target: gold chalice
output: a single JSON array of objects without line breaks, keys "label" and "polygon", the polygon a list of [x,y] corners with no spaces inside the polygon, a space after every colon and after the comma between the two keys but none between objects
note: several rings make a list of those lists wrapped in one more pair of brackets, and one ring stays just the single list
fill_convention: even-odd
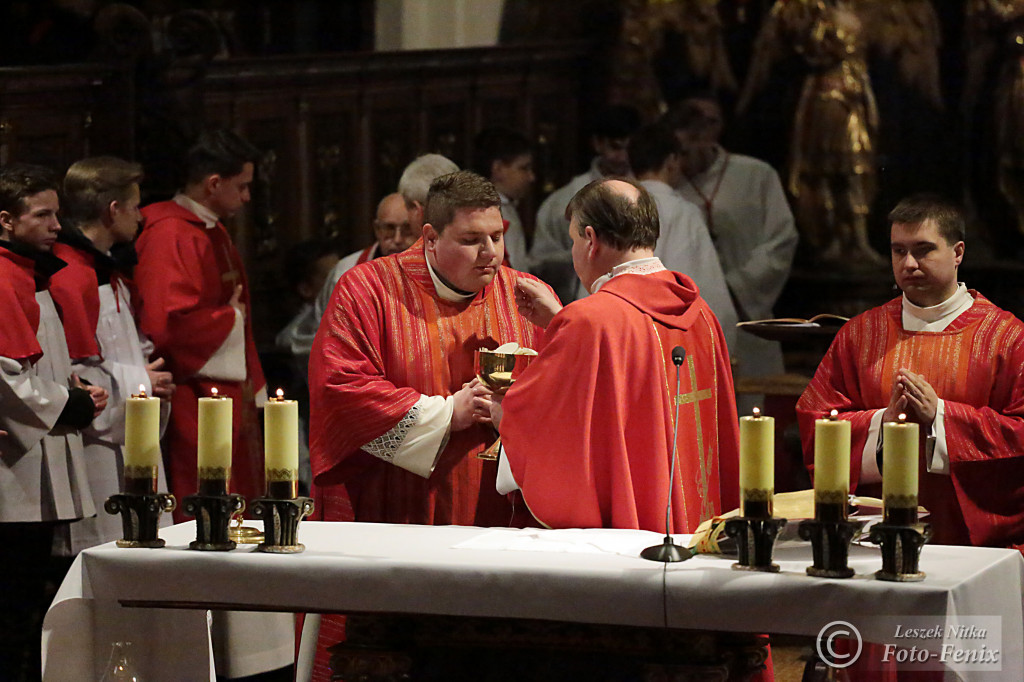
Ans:
[{"label": "gold chalice", "polygon": [[[515,380],[530,363],[537,353],[531,349],[521,348],[513,343],[495,350],[481,349],[475,350],[474,363],[474,368],[476,376],[495,393],[503,394],[513,384]],[[500,439],[478,455],[479,459],[492,460],[497,460],[500,443]],[[503,352],[506,348],[510,352]]]},{"label": "gold chalice", "polygon": [[504,392],[509,388],[530,363],[537,354],[534,350],[516,347],[515,352],[502,352],[498,350],[479,349],[475,351],[474,368],[476,374],[484,384],[496,392]]}]

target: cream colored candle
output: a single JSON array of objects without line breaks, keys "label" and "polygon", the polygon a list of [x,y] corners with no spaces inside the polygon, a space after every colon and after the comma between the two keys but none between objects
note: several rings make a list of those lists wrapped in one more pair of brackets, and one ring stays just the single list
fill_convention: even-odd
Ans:
[{"label": "cream colored candle", "polygon": [[851,426],[849,421],[837,419],[837,413],[834,409],[830,418],[815,420],[814,475],[815,502],[828,502],[845,504],[849,491],[851,435]]},{"label": "cream colored candle", "polygon": [[[757,506],[770,515],[772,498],[774,491],[774,417],[761,416],[759,408],[754,407],[754,415],[741,417],[739,421],[740,431],[740,464],[739,473],[741,502],[744,508],[743,515],[751,515],[747,511]],[[752,501],[763,505],[749,505]]]},{"label": "cream colored candle", "polygon": [[160,399],[146,395],[144,387],[140,385],[140,392],[129,397],[126,402],[125,425],[125,444],[123,454],[125,468],[138,467],[146,468],[159,466],[161,455],[159,440],[160,432]]},{"label": "cream colored candle", "polygon": [[232,416],[233,402],[231,398],[217,395],[213,388],[214,396],[198,398],[198,458],[199,478],[229,478],[232,458]]},{"label": "cream colored candle", "polygon": [[125,420],[125,445],[123,451],[123,493],[135,495],[156,495],[161,454],[159,441],[160,429],[160,399],[146,395],[145,387],[140,385],[138,394],[131,395],[126,401]]},{"label": "cream colored candle", "polygon": [[265,469],[268,493],[272,493],[273,483],[297,481],[298,469],[298,401],[284,399],[282,390],[278,389],[277,396],[269,399],[264,408],[265,450]]},{"label": "cream colored candle", "polygon": [[918,484],[919,424],[904,421],[906,417],[901,414],[898,421],[883,423],[883,500],[886,507],[905,508],[917,508]]}]

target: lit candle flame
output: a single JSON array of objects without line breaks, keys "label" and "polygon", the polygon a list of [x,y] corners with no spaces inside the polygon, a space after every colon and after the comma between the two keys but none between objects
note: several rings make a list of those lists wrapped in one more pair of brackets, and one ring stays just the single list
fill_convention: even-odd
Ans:
[{"label": "lit candle flame", "polygon": [[284,394],[283,389],[279,388],[276,391],[276,396],[278,400],[283,400],[283,396]]},{"label": "lit candle flame", "polygon": [[832,420],[836,420],[838,416],[838,410],[834,409],[832,409],[830,413],[829,418]]},{"label": "lit candle flame", "polygon": [[760,408],[755,406],[752,410],[753,416],[755,418],[757,418],[761,416],[761,412]]},{"label": "lit candle flame", "polygon": [[217,396],[218,398],[218,389],[216,388],[212,388],[211,391],[211,396],[216,398]]},{"label": "lit candle flame", "polygon": [[902,424],[906,421],[907,415],[903,413],[902,413],[898,415],[898,422]]}]

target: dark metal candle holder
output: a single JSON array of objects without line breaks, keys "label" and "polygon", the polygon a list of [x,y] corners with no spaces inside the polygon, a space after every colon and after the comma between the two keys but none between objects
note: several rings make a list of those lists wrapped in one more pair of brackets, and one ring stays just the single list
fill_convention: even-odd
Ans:
[{"label": "dark metal candle holder", "polygon": [[[923,523],[892,523],[892,515],[886,513],[886,520],[872,527],[869,536],[872,543],[880,545],[882,558],[882,569],[875,573],[875,577],[880,580],[902,582],[915,582],[924,580],[926,574],[919,570],[920,553],[923,546],[932,536],[931,524]],[[916,508],[912,516],[916,519]]]},{"label": "dark metal candle holder", "polygon": [[787,519],[770,517],[766,518],[757,517],[740,516],[728,520],[725,525],[726,535],[736,540],[738,551],[738,562],[731,565],[734,570],[744,570],[770,572],[778,572],[781,568],[772,562],[773,546],[778,533],[787,523]]},{"label": "dark metal candle holder", "polygon": [[149,548],[158,548],[165,546],[165,541],[158,537],[159,516],[164,512],[172,512],[176,507],[176,500],[172,493],[138,493],[126,492],[110,496],[103,505],[106,512],[112,515],[120,514],[122,519],[123,538],[116,541],[117,547],[132,548],[142,547]]},{"label": "dark metal candle holder", "polygon": [[188,496],[183,499],[183,512],[196,518],[196,540],[190,543],[190,549],[206,551],[228,551],[236,548],[236,543],[229,538],[229,523],[233,514],[243,511],[246,505],[244,497],[238,494],[199,494]]},{"label": "dark metal candle holder", "polygon": [[860,525],[847,520],[846,507],[845,503],[822,502],[815,505],[815,518],[801,522],[798,532],[801,539],[810,540],[812,545],[813,565],[806,569],[806,574],[817,577],[846,579],[853,576],[856,572],[848,566],[849,546]]},{"label": "dark metal candle holder", "polygon": [[305,496],[289,499],[263,498],[254,500],[251,505],[253,514],[257,519],[262,518],[264,522],[264,541],[257,546],[257,551],[272,553],[298,553],[304,551],[304,546],[297,541],[297,529],[300,521],[314,511],[314,500]]}]

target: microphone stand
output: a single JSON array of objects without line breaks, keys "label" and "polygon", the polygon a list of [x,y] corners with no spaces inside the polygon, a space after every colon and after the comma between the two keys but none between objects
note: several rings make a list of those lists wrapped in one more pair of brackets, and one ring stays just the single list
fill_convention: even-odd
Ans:
[{"label": "microphone stand", "polygon": [[677,375],[675,421],[673,435],[672,459],[668,489],[668,501],[666,513],[666,534],[662,544],[645,548],[639,556],[645,560],[656,561],[664,563],[679,562],[692,558],[693,554],[690,550],[675,543],[669,533],[671,513],[678,440],[679,414],[680,405],[678,399],[681,381],[680,374],[681,366],[685,358],[686,350],[681,346],[676,346],[672,351],[671,358],[676,367]]}]

